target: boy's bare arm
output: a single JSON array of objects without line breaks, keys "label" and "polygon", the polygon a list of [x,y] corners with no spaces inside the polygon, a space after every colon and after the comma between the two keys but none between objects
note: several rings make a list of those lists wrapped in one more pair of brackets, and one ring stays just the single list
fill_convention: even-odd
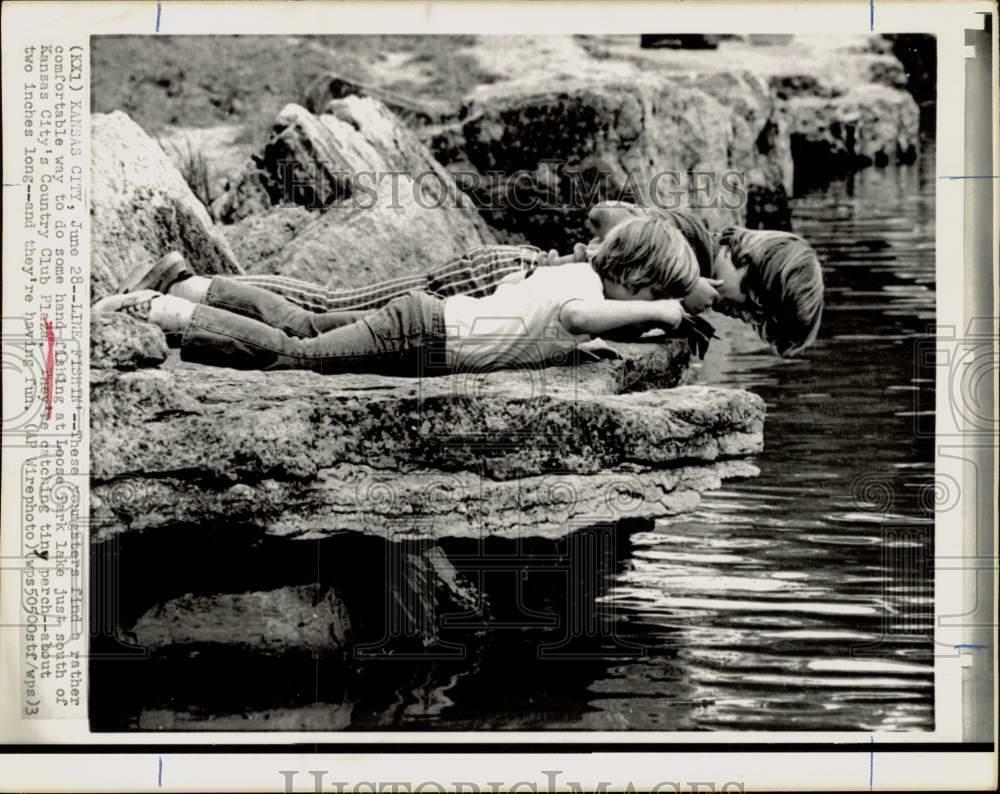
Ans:
[{"label": "boy's bare arm", "polygon": [[678,300],[629,301],[608,300],[590,301],[580,299],[571,301],[564,305],[560,313],[560,320],[568,332],[575,334],[598,335],[621,327],[646,323],[654,325],[677,327],[684,317],[684,310]]}]

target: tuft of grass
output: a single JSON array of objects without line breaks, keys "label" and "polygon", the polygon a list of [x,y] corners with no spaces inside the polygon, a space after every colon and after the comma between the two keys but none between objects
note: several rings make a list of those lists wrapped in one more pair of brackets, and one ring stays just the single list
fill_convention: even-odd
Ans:
[{"label": "tuft of grass", "polygon": [[[166,142],[175,154],[174,159],[183,177],[199,201],[211,212],[211,205],[218,196],[219,192],[216,187],[216,180],[208,159],[203,150],[195,149],[189,138],[185,135],[183,148],[173,141]],[[161,147],[166,150],[163,141],[158,139]]]}]

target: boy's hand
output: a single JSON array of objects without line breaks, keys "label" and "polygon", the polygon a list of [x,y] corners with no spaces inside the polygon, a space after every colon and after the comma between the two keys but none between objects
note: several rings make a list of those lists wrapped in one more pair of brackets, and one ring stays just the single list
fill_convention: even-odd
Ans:
[{"label": "boy's hand", "polygon": [[680,301],[676,300],[657,300],[652,302],[655,311],[657,315],[657,324],[670,328],[678,328],[683,321],[686,315],[685,311]]},{"label": "boy's hand", "polygon": [[720,296],[716,288],[723,284],[723,280],[700,278],[689,294],[683,298],[682,303],[685,310],[691,314],[698,314],[713,305]]},{"label": "boy's hand", "polygon": [[575,254],[569,254],[561,256],[556,249],[551,249],[547,252],[538,252],[536,260],[538,266],[545,267],[549,267],[576,262]]}]

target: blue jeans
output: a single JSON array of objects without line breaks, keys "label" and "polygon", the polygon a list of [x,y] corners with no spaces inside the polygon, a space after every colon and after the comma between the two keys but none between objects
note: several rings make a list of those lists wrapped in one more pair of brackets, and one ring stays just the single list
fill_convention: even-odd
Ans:
[{"label": "blue jeans", "polygon": [[189,327],[182,336],[180,354],[184,361],[243,369],[275,370],[286,369],[305,369],[327,374],[350,372],[413,376],[443,374],[448,371],[445,354],[444,301],[420,291],[396,298],[378,311],[312,313],[266,290],[225,277],[213,277],[204,302],[195,307]]}]

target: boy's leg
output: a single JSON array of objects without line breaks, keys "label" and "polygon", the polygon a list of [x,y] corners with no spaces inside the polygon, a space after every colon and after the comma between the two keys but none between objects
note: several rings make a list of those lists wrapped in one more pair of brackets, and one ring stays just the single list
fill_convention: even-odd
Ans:
[{"label": "boy's leg", "polygon": [[362,311],[344,311],[340,312],[328,312],[313,314],[312,319],[313,324],[317,331],[321,333],[348,325],[359,320],[363,320],[373,312]]},{"label": "boy's leg", "polygon": [[534,269],[541,250],[531,246],[506,246],[494,245],[473,249],[422,275],[389,280],[367,287],[355,289],[329,289],[303,281],[275,275],[246,275],[229,277],[241,283],[268,290],[305,309],[316,312],[370,311],[386,305],[393,300],[415,290],[421,290],[444,297],[463,294],[477,297],[492,294],[502,279],[511,273]]},{"label": "boy's leg", "polygon": [[439,374],[444,371],[444,318],[442,301],[422,293],[411,293],[363,319],[308,339],[297,338],[259,321],[212,306],[202,304],[195,307],[182,337],[181,358],[186,361],[245,369],[305,369],[327,374],[342,372],[376,372],[388,374]]},{"label": "boy's leg", "polygon": [[428,291],[443,297],[462,295],[480,297],[492,294],[503,279],[510,274],[525,271],[530,274],[539,263],[542,251],[534,246],[491,245],[473,249],[427,274]]},{"label": "boy's leg", "polygon": [[414,290],[427,290],[427,275],[411,276],[388,280],[366,287],[351,289],[330,289],[304,281],[276,275],[242,275],[230,277],[241,283],[267,290],[311,312],[373,311]]},{"label": "boy's leg", "polygon": [[341,312],[317,314],[305,309],[266,289],[261,289],[229,276],[216,276],[211,278],[208,289],[200,302],[207,306],[213,307],[261,322],[288,335],[303,338],[315,337],[327,330],[343,326],[363,317],[366,313],[351,313],[345,317]]}]

